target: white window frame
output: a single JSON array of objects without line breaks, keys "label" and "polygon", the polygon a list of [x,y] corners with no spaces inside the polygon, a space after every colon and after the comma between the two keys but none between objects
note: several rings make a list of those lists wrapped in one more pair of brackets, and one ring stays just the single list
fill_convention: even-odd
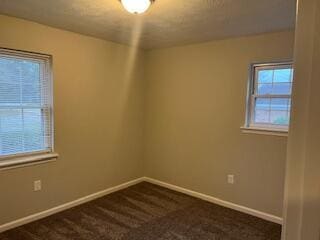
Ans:
[{"label": "white window frame", "polygon": [[274,94],[260,95],[256,94],[257,84],[258,84],[257,77],[258,79],[257,73],[258,73],[257,69],[261,70],[262,69],[282,69],[286,67],[293,68],[293,61],[282,61],[280,62],[258,63],[251,64],[248,85],[247,99],[245,124],[242,128],[243,132],[248,133],[264,134],[280,136],[287,136],[288,134],[289,126],[273,124],[260,124],[254,123],[254,114],[255,109],[254,107],[256,97],[277,98],[292,98],[292,94]]},{"label": "white window frame", "polygon": [[54,133],[53,100],[53,82],[52,59],[52,55],[45,54],[26,51],[17,50],[5,48],[0,48],[0,55],[6,55],[12,57],[19,58],[37,61],[45,61],[45,70],[47,75],[49,90],[49,100],[50,104],[49,108],[50,128],[50,148],[46,150],[40,151],[29,152],[13,154],[0,156],[0,170],[5,170],[9,169],[37,164],[52,161],[57,159],[58,154],[54,152]]}]

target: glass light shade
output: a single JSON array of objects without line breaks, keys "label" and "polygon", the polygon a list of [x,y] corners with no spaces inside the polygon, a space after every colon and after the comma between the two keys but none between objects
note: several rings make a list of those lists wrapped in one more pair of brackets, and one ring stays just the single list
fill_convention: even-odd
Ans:
[{"label": "glass light shade", "polygon": [[144,12],[149,8],[151,4],[151,0],[121,0],[121,2],[124,8],[129,12],[135,14],[140,14]]}]

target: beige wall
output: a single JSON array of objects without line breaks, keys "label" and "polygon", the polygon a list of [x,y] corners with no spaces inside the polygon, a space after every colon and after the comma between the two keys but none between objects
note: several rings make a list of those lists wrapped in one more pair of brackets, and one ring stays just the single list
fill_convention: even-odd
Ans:
[{"label": "beige wall", "polygon": [[317,0],[300,0],[298,6],[298,12],[295,51],[295,81],[293,95],[293,109],[292,122],[288,144],[286,184],[283,239],[288,240],[320,240],[320,154],[319,147],[320,131],[319,127],[320,117],[320,110],[319,106],[320,100],[320,84],[319,80],[320,76],[320,2]]},{"label": "beige wall", "polygon": [[[147,52],[146,59],[147,68],[146,73],[147,88],[146,105],[145,156],[145,175],[154,178],[216,197],[228,201],[282,217],[282,206],[284,186],[284,177],[286,153],[286,137],[281,137],[257,135],[241,133],[240,128],[244,123],[248,73],[249,63],[292,59],[294,35],[291,31],[257,36],[225,40],[195,45],[158,50]],[[235,185],[227,185],[227,174],[235,174]]]},{"label": "beige wall", "polygon": [[[141,53],[134,59],[134,50],[124,46],[60,30],[13,18],[0,16],[0,47],[4,47],[53,54],[55,122],[55,147],[60,156],[59,160],[53,163],[5,171],[0,171],[0,224],[37,212],[98,191],[142,176],[142,149],[143,105],[142,63]],[[33,192],[33,180],[42,179],[44,189],[40,192]],[[136,66],[131,65],[128,61],[135,60]]]},{"label": "beige wall", "polygon": [[[249,64],[253,62],[292,59],[293,32],[286,32],[234,39],[181,47],[144,52],[120,45],[0,15],[0,47],[4,47],[53,54],[54,64],[55,146],[60,157],[57,162],[5,171],[0,171],[0,224],[35,213],[101,190],[145,175],[265,212],[281,216],[285,160],[286,156],[286,138],[282,137],[255,135],[241,133],[240,126],[244,124],[246,91]],[[33,180],[43,180],[43,191],[33,193]],[[226,185],[226,174],[235,174],[236,185]]]}]

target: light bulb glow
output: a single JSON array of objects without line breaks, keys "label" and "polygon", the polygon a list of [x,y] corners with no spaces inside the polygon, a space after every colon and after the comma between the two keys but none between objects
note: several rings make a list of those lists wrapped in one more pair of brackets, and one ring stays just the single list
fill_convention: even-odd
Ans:
[{"label": "light bulb glow", "polygon": [[121,2],[124,8],[129,12],[135,14],[140,14],[146,11],[147,11],[151,4],[151,0],[121,0]]}]

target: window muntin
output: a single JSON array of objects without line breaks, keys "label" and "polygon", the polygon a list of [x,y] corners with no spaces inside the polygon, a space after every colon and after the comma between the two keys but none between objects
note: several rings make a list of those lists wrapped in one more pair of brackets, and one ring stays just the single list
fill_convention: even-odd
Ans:
[{"label": "window muntin", "polygon": [[247,127],[260,128],[279,130],[287,130],[290,121],[291,99],[293,76],[293,68],[291,63],[275,63],[271,64],[256,64],[252,66],[252,78],[250,84],[250,94],[249,99]]},{"label": "window muntin", "polygon": [[52,152],[53,145],[52,134],[53,130],[52,125],[52,111],[51,62],[51,57],[46,55],[4,49],[0,49],[0,159],[17,155],[30,154],[44,152]]}]

